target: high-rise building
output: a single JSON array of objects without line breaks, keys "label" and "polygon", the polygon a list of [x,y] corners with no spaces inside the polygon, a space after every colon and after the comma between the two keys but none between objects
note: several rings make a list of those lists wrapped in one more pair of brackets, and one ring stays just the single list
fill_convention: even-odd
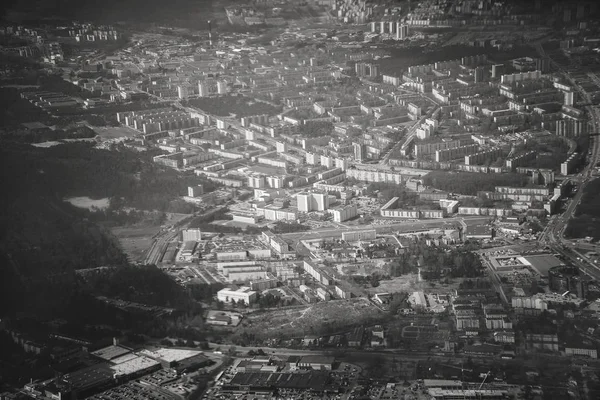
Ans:
[{"label": "high-rise building", "polygon": [[370,64],[370,71],[369,76],[372,78],[378,77],[379,75],[379,65],[377,64]]},{"label": "high-rise building", "polygon": [[180,85],[177,89],[178,89],[178,95],[179,99],[187,99],[190,95],[190,89],[189,87],[184,85]]},{"label": "high-rise building", "polygon": [[328,168],[332,168],[334,164],[334,160],[333,158],[329,156],[321,155],[320,158],[320,164],[325,167]]},{"label": "high-rise building", "polygon": [[550,67],[550,63],[548,58],[546,57],[542,57],[544,58],[538,58],[535,60],[536,70],[538,70],[545,74],[549,72]]},{"label": "high-rise building", "polygon": [[220,94],[225,94],[229,91],[228,90],[227,82],[223,81],[218,81],[217,84],[217,93]]},{"label": "high-rise building", "polygon": [[575,101],[575,93],[572,91],[565,91],[564,94],[564,105],[570,106],[574,106],[573,105]]},{"label": "high-rise building", "polygon": [[265,176],[263,175],[257,174],[253,174],[248,177],[248,186],[252,188],[257,188],[257,189],[266,187],[265,186]]},{"label": "high-rise building", "polygon": [[302,212],[319,211],[326,211],[329,207],[329,195],[325,192],[302,192],[297,195],[297,206],[298,210]]},{"label": "high-rise building", "polygon": [[327,193],[325,192],[317,192],[312,194],[312,197],[314,202],[314,206],[317,211],[323,211],[328,209],[329,207],[329,197]]},{"label": "high-rise building", "polygon": [[408,25],[400,24],[399,21],[396,25],[396,40],[404,40],[408,37],[409,33],[409,29]]},{"label": "high-rise building", "polygon": [[202,81],[198,83],[199,98],[200,97],[207,97],[215,93],[216,89],[216,87],[213,81]]},{"label": "high-rise building", "polygon": [[354,155],[355,160],[360,162],[364,160],[366,157],[365,145],[360,143],[353,143]]},{"label": "high-rise building", "polygon": [[286,153],[287,151],[287,143],[285,142],[278,142],[280,141],[276,142],[276,151],[279,153]]},{"label": "high-rise building", "polygon": [[483,82],[484,76],[484,71],[485,71],[483,67],[476,67],[474,71],[474,81],[475,83],[479,83]]},{"label": "high-rise building", "polygon": [[203,194],[204,194],[203,186],[202,185],[198,185],[196,186],[192,186],[188,187],[188,197],[197,197],[202,195]]},{"label": "high-rise building", "polygon": [[311,211],[311,201],[312,197],[311,193],[303,192],[298,194],[296,198],[297,200],[297,207],[300,212],[307,212]]},{"label": "high-rise building", "polygon": [[503,75],[505,71],[505,67],[504,64],[495,64],[494,66],[493,64],[491,70],[492,74],[492,78],[499,78]]},{"label": "high-rise building", "polygon": [[348,168],[349,164],[349,160],[344,158],[336,158],[335,161],[335,166],[336,168],[340,168],[343,170],[341,171],[346,171]]},{"label": "high-rise building", "polygon": [[355,72],[357,76],[361,77],[366,75],[366,63],[362,62],[357,62],[355,65]]}]

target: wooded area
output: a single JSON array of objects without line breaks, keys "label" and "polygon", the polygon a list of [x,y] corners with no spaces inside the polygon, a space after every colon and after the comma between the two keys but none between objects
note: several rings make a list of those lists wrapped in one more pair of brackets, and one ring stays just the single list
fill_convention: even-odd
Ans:
[{"label": "wooded area", "polygon": [[487,174],[466,172],[455,172],[436,170],[429,173],[423,177],[424,184],[445,191],[467,195],[477,195],[477,191],[494,191],[496,186],[502,186],[525,187],[529,182],[528,177],[522,174],[510,173],[504,173],[500,174],[492,173]]},{"label": "wooded area", "polygon": [[565,230],[565,236],[573,238],[584,238],[588,236],[600,241],[600,179],[595,179],[588,184],[584,190],[584,194],[580,203],[576,208],[575,215],[569,222]]}]

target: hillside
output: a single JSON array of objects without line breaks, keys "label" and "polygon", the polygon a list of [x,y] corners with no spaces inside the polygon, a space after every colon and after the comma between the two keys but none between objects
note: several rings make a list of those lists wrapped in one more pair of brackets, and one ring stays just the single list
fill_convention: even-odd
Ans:
[{"label": "hillside", "polygon": [[[146,209],[168,207],[189,178],[157,167],[142,156],[124,149],[112,151],[94,149],[90,143],[71,143],[44,149],[27,145],[4,143],[0,151],[1,175],[5,190],[0,199],[0,317],[23,309],[49,317],[61,312],[72,300],[76,294],[104,295],[167,306],[185,306],[187,301],[181,289],[168,276],[157,270],[146,279],[146,270],[128,267],[126,258],[118,243],[108,230],[90,220],[85,213],[64,201],[65,197],[81,195],[96,198],[118,199],[121,204]],[[96,285],[85,285],[73,271],[109,265],[118,267],[117,272],[103,275]]]}]

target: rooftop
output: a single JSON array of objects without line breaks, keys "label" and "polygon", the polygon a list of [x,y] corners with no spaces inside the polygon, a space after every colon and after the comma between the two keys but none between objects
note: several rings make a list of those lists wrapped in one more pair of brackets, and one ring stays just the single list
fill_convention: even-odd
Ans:
[{"label": "rooftop", "polygon": [[106,347],[90,353],[96,356],[105,360],[111,360],[115,358],[119,357],[130,352],[131,350],[121,346],[117,345],[113,345]]},{"label": "rooftop", "polygon": [[524,258],[531,266],[536,272],[542,276],[547,277],[548,275],[548,271],[553,267],[563,265],[563,262],[554,256],[549,254],[544,254],[542,255],[537,255],[525,256]]},{"label": "rooftop", "polygon": [[112,365],[111,368],[115,375],[128,375],[145,370],[154,366],[159,366],[160,363],[148,357],[135,354],[131,354],[120,357],[113,359],[112,362],[116,365]]},{"label": "rooftop", "polygon": [[140,351],[140,354],[155,359],[159,359],[170,363],[183,360],[203,354],[202,352],[193,350],[152,347]]}]

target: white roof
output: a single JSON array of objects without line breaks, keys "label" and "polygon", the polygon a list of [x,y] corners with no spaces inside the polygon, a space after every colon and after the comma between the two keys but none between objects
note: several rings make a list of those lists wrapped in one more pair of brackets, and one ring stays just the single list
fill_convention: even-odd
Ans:
[{"label": "white roof", "polygon": [[160,348],[149,348],[141,351],[140,350],[140,354],[156,359],[160,359],[170,363],[172,362],[184,360],[204,353],[193,350],[182,349]]},{"label": "white roof", "polygon": [[160,365],[160,363],[148,357],[134,354],[122,356],[111,361],[116,364],[110,367],[115,375],[126,375],[133,374],[139,371],[141,371],[156,365]]}]

